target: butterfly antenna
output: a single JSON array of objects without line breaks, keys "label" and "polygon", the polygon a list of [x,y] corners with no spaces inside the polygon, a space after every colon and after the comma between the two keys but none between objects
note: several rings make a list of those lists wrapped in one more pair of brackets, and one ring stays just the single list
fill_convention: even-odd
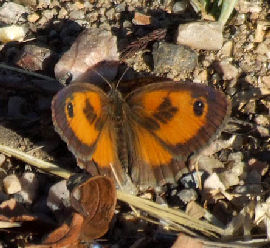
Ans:
[{"label": "butterfly antenna", "polygon": [[109,86],[112,91],[112,86],[110,82],[100,73],[96,70],[95,69],[91,69],[100,76],[105,82],[105,84],[106,82],[108,86],[109,84]]},{"label": "butterfly antenna", "polygon": [[120,83],[124,76],[127,72],[129,69],[129,67],[126,67],[125,71],[123,73],[117,83],[116,88],[117,89]]}]

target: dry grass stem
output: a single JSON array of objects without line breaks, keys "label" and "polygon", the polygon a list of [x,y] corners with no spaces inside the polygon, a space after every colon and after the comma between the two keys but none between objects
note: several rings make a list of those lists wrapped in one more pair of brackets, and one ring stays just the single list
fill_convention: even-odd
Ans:
[{"label": "dry grass stem", "polygon": [[[134,207],[142,210],[148,213],[149,215],[161,220],[168,222],[168,226],[167,227],[173,230],[184,231],[189,234],[195,234],[188,229],[191,229],[201,232],[210,237],[216,237],[223,233],[223,229],[219,228],[215,226],[199,220],[192,218],[194,217],[189,216],[182,211],[173,209],[133,195],[128,194],[118,190],[117,193],[118,199],[127,203]],[[57,166],[57,165],[50,163],[34,157],[28,154],[12,148],[0,144],[0,152],[1,152],[9,156],[12,156],[40,169],[51,174],[67,179],[71,176],[71,172]]]}]

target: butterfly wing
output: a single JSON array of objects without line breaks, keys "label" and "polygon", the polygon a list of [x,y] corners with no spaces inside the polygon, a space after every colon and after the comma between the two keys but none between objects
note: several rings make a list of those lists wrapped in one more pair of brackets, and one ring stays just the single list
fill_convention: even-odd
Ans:
[{"label": "butterfly wing", "polygon": [[[125,180],[125,175],[117,156],[117,150],[116,137],[114,125],[109,119],[110,118],[109,111],[110,104],[109,103],[110,99],[102,90],[92,84],[84,83],[74,83],[58,92],[52,102],[52,117],[55,128],[65,142],[67,143],[68,147],[76,157],[80,165],[83,165],[88,170],[94,174],[99,174],[103,175],[116,176],[121,184]],[[87,168],[92,160],[92,158],[97,168]]]},{"label": "butterfly wing", "polygon": [[210,87],[203,85],[191,83],[178,83],[170,81],[165,81],[161,83],[148,85],[132,92],[127,96],[126,101],[129,107],[129,112],[128,116],[130,125],[129,145],[132,152],[130,155],[132,161],[130,167],[133,181],[140,184],[150,185],[154,185],[161,182],[173,182],[177,173],[183,166],[187,156],[205,146],[215,135],[226,119],[230,111],[230,105],[224,94]]}]

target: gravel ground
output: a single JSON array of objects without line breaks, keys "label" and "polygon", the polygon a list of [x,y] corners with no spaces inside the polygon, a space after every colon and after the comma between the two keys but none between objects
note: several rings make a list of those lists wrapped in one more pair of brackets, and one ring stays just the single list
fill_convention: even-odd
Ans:
[{"label": "gravel ground", "polygon": [[[232,111],[230,119],[218,139],[196,160],[201,173],[203,189],[199,188],[199,182],[195,183],[197,175],[190,172],[183,175],[177,185],[170,185],[156,191],[150,190],[141,193],[142,197],[176,208],[196,213],[203,208],[215,219],[214,224],[224,228],[233,240],[252,240],[256,237],[263,238],[270,237],[269,222],[269,208],[270,119],[270,44],[269,21],[270,5],[267,1],[239,0],[230,18],[223,27],[209,22],[213,17],[205,13],[196,12],[188,1],[119,1],[76,1],[72,2],[63,0],[17,0],[16,2],[0,1],[0,23],[11,28],[8,32],[0,28],[0,62],[53,78],[56,63],[71,46],[82,31],[88,28],[107,31],[117,38],[118,59],[125,62],[130,68],[124,76],[124,80],[142,78],[146,76],[160,76],[178,80],[190,80],[198,83],[209,84],[224,92],[232,102]],[[41,159],[55,163],[72,172],[83,172],[76,165],[76,160],[55,131],[52,123],[50,106],[53,95],[63,87],[64,78],[58,75],[59,82],[46,79],[0,67],[0,143],[6,146],[18,149]],[[31,166],[12,157],[0,153],[0,216],[14,217],[14,212],[6,215],[4,203],[9,199],[13,199],[24,208],[23,215],[36,216],[43,225],[23,220],[23,228],[0,228],[0,247],[23,247],[29,243],[40,243],[41,239],[61,222],[61,211],[66,208],[65,195],[67,191],[65,182],[56,177],[42,172]],[[106,235],[93,243],[89,243],[87,247],[171,247],[179,233],[165,228],[162,220],[158,220],[162,225],[156,225],[132,215],[129,206],[119,202],[116,208],[116,214]],[[116,71],[116,78],[120,78],[125,68],[122,63]],[[50,192],[59,192],[56,201]],[[127,84],[123,90],[129,90],[135,86]],[[199,27],[191,26],[198,21],[202,21]],[[197,163],[191,159],[190,167]],[[197,218],[206,219],[203,213]]]}]

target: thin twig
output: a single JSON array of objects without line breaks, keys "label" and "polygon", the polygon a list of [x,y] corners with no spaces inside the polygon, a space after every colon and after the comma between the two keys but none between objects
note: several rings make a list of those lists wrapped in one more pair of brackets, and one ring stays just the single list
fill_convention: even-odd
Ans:
[{"label": "thin twig", "polygon": [[17,227],[21,227],[21,223],[19,222],[12,222],[4,221],[0,221],[0,229],[12,228]]},{"label": "thin twig", "polygon": [[15,67],[6,65],[7,64],[0,63],[0,68],[8,69],[9,70],[14,71],[25,74],[29,75],[43,79],[51,81],[58,81],[55,79],[50,77],[37,73]]},{"label": "thin twig", "polygon": [[12,156],[25,162],[36,167],[49,173],[52,174],[56,175],[63,178],[67,179],[71,176],[71,172],[59,167],[56,165],[42,160],[34,157],[24,152],[8,147],[9,146],[0,145],[0,152],[1,152],[7,155]]}]

